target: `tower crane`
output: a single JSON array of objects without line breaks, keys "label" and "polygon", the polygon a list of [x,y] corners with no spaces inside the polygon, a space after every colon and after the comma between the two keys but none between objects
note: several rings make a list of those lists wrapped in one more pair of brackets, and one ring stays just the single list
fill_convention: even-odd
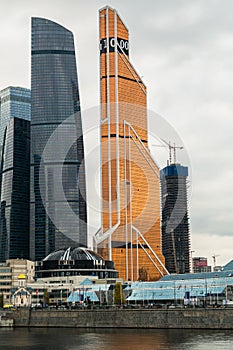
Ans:
[{"label": "tower crane", "polygon": [[173,164],[172,163],[172,149],[173,151],[173,162],[175,165],[176,161],[176,149],[182,149],[185,147],[181,146],[176,146],[174,142],[173,146],[172,147],[170,140],[168,143],[166,140],[162,139],[161,140],[168,146],[169,150],[169,165]]}]

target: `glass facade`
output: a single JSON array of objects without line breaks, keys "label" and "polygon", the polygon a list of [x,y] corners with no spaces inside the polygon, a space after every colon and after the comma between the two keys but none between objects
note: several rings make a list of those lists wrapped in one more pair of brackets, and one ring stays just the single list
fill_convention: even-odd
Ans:
[{"label": "glass facade", "polygon": [[30,175],[30,121],[18,118],[11,118],[5,130],[3,141],[1,169],[0,175],[1,191],[1,207],[0,230],[0,261],[4,261],[8,259],[22,258],[29,259],[29,215]]},{"label": "glass facade", "polygon": [[163,263],[164,259],[161,248],[160,205],[160,192],[159,169],[151,157],[148,146],[147,113],[147,89],[140,76],[133,66],[129,57],[129,35],[128,30],[116,11],[107,6],[100,10],[99,15],[100,37],[100,90],[101,112],[101,133],[102,219],[102,230],[96,240],[98,252],[106,259],[113,260],[121,278],[125,280],[157,280],[166,273]]},{"label": "glass facade", "polygon": [[0,92],[0,147],[2,150],[4,134],[7,125],[10,119],[15,117],[26,120],[31,121],[31,94],[30,90],[25,88],[19,87],[8,87],[1,91]]},{"label": "glass facade", "polygon": [[[32,101],[32,116],[31,131],[32,135],[31,152],[31,205],[30,209],[31,221],[31,259],[40,260],[54,250],[66,246],[72,246],[79,243],[87,245],[87,226],[86,199],[84,153],[78,84],[73,36],[70,31],[58,24],[44,18],[32,18],[31,77]],[[61,183],[57,180],[61,176]]]},{"label": "glass facade", "polygon": [[171,164],[162,169],[160,173],[161,177],[161,187],[162,209],[162,248],[165,259],[165,265],[170,273],[186,273],[190,272],[190,244],[189,221],[188,213],[187,192],[187,186],[188,168],[178,164]]}]

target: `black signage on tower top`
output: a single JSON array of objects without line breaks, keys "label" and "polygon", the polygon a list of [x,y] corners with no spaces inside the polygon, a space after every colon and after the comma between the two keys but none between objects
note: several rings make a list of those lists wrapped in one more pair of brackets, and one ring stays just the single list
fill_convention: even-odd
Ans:
[{"label": "black signage on tower top", "polygon": [[[128,41],[120,38],[117,38],[117,44],[118,52],[126,54],[128,57],[129,53],[129,45]],[[107,38],[103,38],[105,39],[100,40],[100,54],[108,52],[107,51]],[[115,50],[116,43],[114,42],[116,41],[114,37],[110,37],[112,38],[109,38],[109,52],[114,52]]]}]

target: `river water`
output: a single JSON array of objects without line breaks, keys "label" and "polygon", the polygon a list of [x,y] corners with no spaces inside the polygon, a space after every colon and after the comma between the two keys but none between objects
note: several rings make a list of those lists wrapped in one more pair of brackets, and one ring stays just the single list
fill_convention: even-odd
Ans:
[{"label": "river water", "polygon": [[151,330],[135,329],[88,329],[50,328],[30,328],[32,329],[22,328],[12,329],[0,328],[0,350],[19,350],[78,350],[114,350],[118,349],[125,350],[147,350],[154,349],[163,350],[167,349],[172,350],[174,349],[179,350],[233,350],[233,331],[193,330],[161,330],[155,329]]}]

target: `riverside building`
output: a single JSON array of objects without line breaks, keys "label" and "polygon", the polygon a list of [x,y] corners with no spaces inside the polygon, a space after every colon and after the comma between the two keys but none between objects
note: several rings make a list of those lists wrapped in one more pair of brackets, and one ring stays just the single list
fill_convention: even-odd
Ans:
[{"label": "riverside building", "polygon": [[[68,248],[59,249],[51,253],[41,261],[35,262],[23,259],[12,259],[0,264],[0,296],[2,293],[4,305],[9,304],[16,306],[39,306],[46,303],[46,298],[52,305],[57,305],[62,302],[66,304],[68,296],[76,290],[86,291],[96,286],[96,290],[102,289],[106,290],[118,282],[123,282],[119,278],[113,262],[104,260],[101,256],[85,247],[66,247]],[[91,296],[95,295],[92,291]]]},{"label": "riverside building", "polygon": [[154,282],[138,282],[132,283],[129,289],[131,289],[131,294],[127,300],[132,303],[151,303],[163,305],[168,304],[174,306],[192,305],[192,307],[197,306],[218,306],[223,305],[232,307],[233,301],[233,260],[223,266],[221,271],[196,273],[174,274],[167,275],[163,277],[158,281]]},{"label": "riverside building", "polygon": [[85,169],[84,152],[78,83],[73,35],[71,31],[56,23],[44,18],[32,18],[31,70],[32,110],[31,132],[32,136],[31,151],[31,206],[30,210],[31,222],[31,242],[30,247],[32,260],[41,260],[54,250],[64,246],[73,246],[81,243],[87,245],[87,226]]},{"label": "riverside building", "polygon": [[99,252],[105,259],[113,260],[121,278],[125,280],[156,280],[167,273],[164,265],[164,258],[162,254],[160,227],[160,186],[159,169],[151,157],[148,145],[147,114],[147,93],[145,84],[133,66],[129,57],[129,35],[128,30],[116,10],[107,6],[99,11],[100,43],[100,59],[101,139],[102,183],[102,227],[95,237],[95,243]]},{"label": "riverside building", "polygon": [[25,259],[10,259],[6,261],[1,263],[0,264],[0,294],[3,294],[3,298],[4,304],[9,304],[13,303],[12,296],[12,290],[19,286],[19,276],[24,275],[27,283],[29,284],[34,282],[35,267],[35,263],[29,260]]}]

